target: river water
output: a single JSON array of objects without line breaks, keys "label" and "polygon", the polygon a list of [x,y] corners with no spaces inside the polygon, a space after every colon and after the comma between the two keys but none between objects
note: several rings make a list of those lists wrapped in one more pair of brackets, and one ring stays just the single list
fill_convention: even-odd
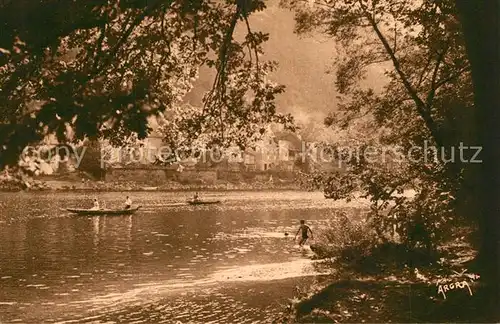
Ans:
[{"label": "river water", "polygon": [[300,219],[305,219],[315,232],[320,231],[342,209],[348,208],[353,213],[360,210],[348,204],[324,199],[321,193],[308,193],[292,191],[274,192],[216,192],[204,194],[202,198],[223,200],[220,205],[194,206],[182,205],[190,193],[139,192],[130,194],[134,203],[143,206],[136,214],[127,216],[74,216],[62,210],[63,206],[89,208],[95,195],[109,208],[119,207],[125,199],[125,193],[0,193],[0,323],[176,323],[194,322],[235,323],[267,322],[284,310],[284,306],[293,295],[297,286],[310,283],[317,275],[312,264],[311,251],[298,249],[293,239]]}]

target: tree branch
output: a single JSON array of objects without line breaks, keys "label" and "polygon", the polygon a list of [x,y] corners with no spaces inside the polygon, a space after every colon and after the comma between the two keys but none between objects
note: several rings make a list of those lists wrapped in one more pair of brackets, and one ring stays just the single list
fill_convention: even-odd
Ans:
[{"label": "tree branch", "polygon": [[[241,8],[238,4],[236,10],[232,17],[228,28],[226,31],[224,39],[219,52],[218,59],[218,63],[217,72],[211,89],[204,103],[204,106],[201,115],[202,119],[204,117],[207,105],[212,99],[216,93],[219,93],[220,101],[221,103],[225,95],[225,87],[224,83],[226,79],[226,69],[228,58],[229,51],[231,44],[232,38],[237,21],[240,16],[241,12]],[[221,130],[221,135],[222,141],[224,138],[223,110],[221,107],[219,114],[219,118]],[[214,108],[212,105],[212,113]]]},{"label": "tree branch", "polygon": [[455,73],[446,78],[441,80],[437,82],[435,86],[436,90],[448,82],[460,76],[465,72],[470,71],[471,67],[468,65],[465,67],[464,67]]},{"label": "tree branch", "polygon": [[[89,79],[97,76],[102,73],[105,69],[110,63],[116,55],[122,46],[127,40],[137,26],[152,12],[156,9],[161,6],[164,0],[157,0],[153,5],[146,7],[140,15],[136,17],[129,27],[125,31],[122,36],[118,41],[113,48],[110,53],[106,58],[101,66],[98,66],[96,70],[91,74]],[[170,2],[173,0],[167,0]]]},{"label": "tree branch", "polygon": [[433,98],[434,100],[435,93],[437,89],[436,86],[436,81],[440,66],[443,61],[446,54],[447,53],[448,45],[438,54],[438,55],[432,77],[431,82],[431,88],[427,96],[426,103],[427,110],[430,111],[431,109],[432,103]]},{"label": "tree branch", "polygon": [[416,86],[417,90],[421,86],[423,81],[426,77],[428,71],[427,70],[430,65],[432,61],[432,54],[429,54],[428,58],[424,67],[425,68],[423,68]]},{"label": "tree branch", "polygon": [[395,20],[394,27],[394,52],[397,52],[397,24]]},{"label": "tree branch", "polygon": [[259,74],[259,61],[257,48],[257,44],[253,33],[251,30],[249,22],[247,17],[245,14],[244,18],[249,36],[252,41],[253,44],[256,61],[257,74],[258,72]]},{"label": "tree branch", "polygon": [[96,70],[98,66],[101,53],[102,53],[102,44],[105,37],[106,29],[106,23],[105,23],[101,26],[100,31],[100,35],[98,39],[97,43],[95,47],[94,54],[94,61],[93,65],[92,70]]},{"label": "tree branch", "polygon": [[396,71],[404,86],[414,101],[417,111],[421,117],[424,121],[432,136],[438,145],[438,146],[442,146],[442,140],[437,127],[429,111],[427,111],[425,104],[419,96],[417,92],[410,83],[404,72],[403,72],[401,68],[400,63],[395,54],[384,35],[383,35],[371,14],[366,11],[366,7],[364,5],[364,10],[365,16],[372,26],[374,30],[391,59],[391,60]]}]

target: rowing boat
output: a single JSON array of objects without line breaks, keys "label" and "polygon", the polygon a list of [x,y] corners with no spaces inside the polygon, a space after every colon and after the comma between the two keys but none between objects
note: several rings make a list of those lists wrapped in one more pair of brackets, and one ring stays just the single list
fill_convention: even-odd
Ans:
[{"label": "rowing boat", "polygon": [[127,209],[113,209],[115,210],[109,209],[83,209],[71,208],[67,208],[64,210],[80,215],[127,215],[135,213],[141,206],[138,206],[133,208]]},{"label": "rowing boat", "polygon": [[158,190],[158,187],[141,187],[141,190],[146,191],[154,191]]},{"label": "rowing boat", "polygon": [[203,205],[218,204],[222,202],[220,200],[214,201],[200,201],[188,200],[187,203],[191,205]]}]

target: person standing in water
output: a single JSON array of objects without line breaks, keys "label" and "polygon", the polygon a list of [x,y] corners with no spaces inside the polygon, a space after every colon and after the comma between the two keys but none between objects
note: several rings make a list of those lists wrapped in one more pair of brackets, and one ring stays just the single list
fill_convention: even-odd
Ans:
[{"label": "person standing in water", "polygon": [[308,225],[305,224],[305,220],[301,220],[300,223],[300,225],[297,232],[295,236],[295,240],[296,239],[298,234],[301,232],[301,239],[299,242],[299,246],[301,246],[301,247],[305,244],[309,237],[309,231],[311,235],[311,239],[313,239],[313,233],[311,229]]},{"label": "person standing in water", "polygon": [[125,209],[130,209],[132,205],[132,202],[129,196],[126,197],[125,205]]}]

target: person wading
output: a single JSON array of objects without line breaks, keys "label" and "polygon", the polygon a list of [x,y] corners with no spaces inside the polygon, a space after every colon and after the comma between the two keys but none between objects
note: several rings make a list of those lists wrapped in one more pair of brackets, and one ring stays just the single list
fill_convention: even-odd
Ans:
[{"label": "person wading", "polygon": [[308,225],[305,224],[305,220],[301,220],[300,223],[300,225],[297,232],[295,236],[295,240],[296,239],[298,234],[301,232],[301,239],[299,242],[299,246],[303,246],[309,238],[309,232],[311,235],[311,239],[313,239],[313,233],[311,229]]}]

